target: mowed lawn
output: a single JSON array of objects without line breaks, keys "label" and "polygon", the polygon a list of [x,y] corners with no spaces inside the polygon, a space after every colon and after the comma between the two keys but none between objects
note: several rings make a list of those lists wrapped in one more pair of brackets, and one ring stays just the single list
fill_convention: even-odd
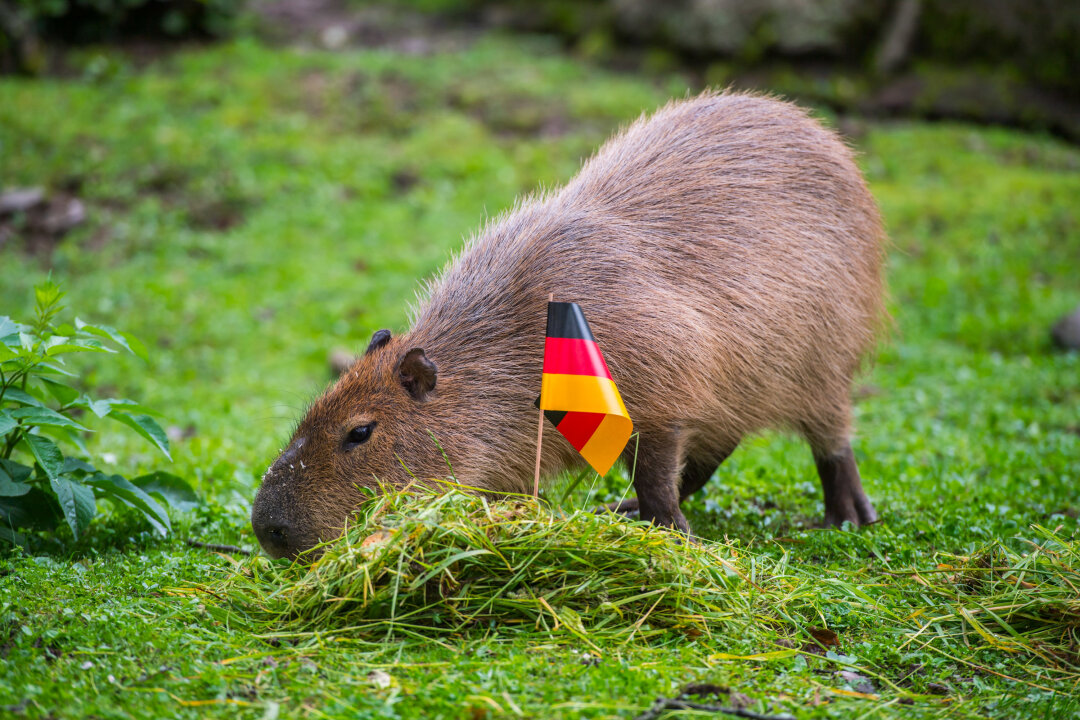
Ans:
[{"label": "mowed lawn", "polygon": [[[691,681],[723,685],[743,695],[751,710],[807,718],[1070,718],[1080,716],[1080,610],[998,623],[1008,605],[1028,602],[1050,576],[1014,580],[1010,597],[986,570],[1039,551],[1076,577],[1080,500],[1080,355],[1053,351],[1047,330],[1057,317],[1080,303],[1080,150],[1045,136],[951,124],[845,122],[894,242],[888,263],[894,330],[858,387],[856,456],[882,521],[858,532],[817,529],[823,505],[810,453],[802,443],[773,434],[745,442],[687,513],[697,533],[738,553],[746,572],[784,573],[803,589],[815,620],[746,635],[667,632],[594,650],[571,632],[504,633],[497,623],[427,644],[392,634],[376,642],[334,629],[285,641],[261,636],[211,594],[176,590],[214,586],[234,571],[233,560],[185,544],[187,539],[254,546],[247,517],[258,480],[308,401],[330,380],[327,358],[333,348],[360,351],[377,328],[404,329],[419,281],[437,270],[471,232],[523,194],[564,182],[615,127],[688,91],[681,78],[618,75],[580,63],[541,40],[495,37],[447,54],[415,56],[385,51],[330,53],[272,48],[248,41],[185,51],[138,68],[120,56],[100,55],[66,79],[0,79],[0,188],[39,186],[80,196],[89,219],[49,251],[8,240],[0,250],[0,315],[28,318],[35,284],[49,275],[64,285],[73,315],[132,331],[149,347],[151,360],[94,355],[78,367],[100,396],[131,397],[159,410],[173,440],[173,463],[104,424],[88,441],[97,462],[130,474],[162,468],[192,480],[206,505],[174,518],[174,535],[161,540],[130,514],[108,510],[83,540],[0,554],[0,717],[633,717]],[[566,510],[618,496],[628,483],[619,469],[605,481],[563,498],[564,479],[549,496]],[[813,627],[836,633],[818,648],[809,637]]]}]

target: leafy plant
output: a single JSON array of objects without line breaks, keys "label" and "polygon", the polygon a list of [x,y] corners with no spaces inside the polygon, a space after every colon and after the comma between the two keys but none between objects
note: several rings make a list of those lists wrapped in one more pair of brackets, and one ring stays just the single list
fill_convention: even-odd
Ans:
[{"label": "leafy plant", "polygon": [[184,509],[199,500],[184,479],[160,471],[129,480],[120,475],[103,473],[85,459],[65,455],[60,445],[73,447],[84,457],[89,454],[79,434],[91,431],[77,419],[83,415],[120,422],[148,441],[170,459],[168,437],[146,408],[129,399],[95,399],[76,388],[77,375],[70,370],[65,357],[75,353],[115,353],[123,349],[146,360],[146,350],[134,336],[104,325],[92,325],[75,318],[74,325],[53,323],[62,310],[63,291],[50,280],[35,287],[36,313],[32,324],[22,324],[0,315],[0,540],[25,546],[26,536],[16,530],[54,530],[65,520],[77,540],[97,513],[96,501],[103,498],[135,509],[164,537],[171,527],[165,504]]}]

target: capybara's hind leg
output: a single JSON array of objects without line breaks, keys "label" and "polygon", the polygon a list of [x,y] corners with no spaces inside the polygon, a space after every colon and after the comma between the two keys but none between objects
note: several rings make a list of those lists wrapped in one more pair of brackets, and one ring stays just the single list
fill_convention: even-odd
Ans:
[{"label": "capybara's hind leg", "polygon": [[680,491],[680,502],[691,496],[703,487],[722,463],[728,458],[737,446],[737,442],[725,446],[720,450],[702,454],[687,458],[681,474]]},{"label": "capybara's hind leg", "polygon": [[659,525],[674,528],[689,534],[689,525],[679,506],[680,460],[682,445],[678,432],[648,432],[642,431],[638,445],[634,475],[634,486],[638,501],[639,519]]},{"label": "capybara's hind leg", "polygon": [[845,520],[859,526],[873,523],[879,518],[863,489],[860,477],[850,444],[846,444],[837,452],[821,455],[815,449],[815,460],[824,493],[825,516],[824,521],[827,526],[841,526]]}]

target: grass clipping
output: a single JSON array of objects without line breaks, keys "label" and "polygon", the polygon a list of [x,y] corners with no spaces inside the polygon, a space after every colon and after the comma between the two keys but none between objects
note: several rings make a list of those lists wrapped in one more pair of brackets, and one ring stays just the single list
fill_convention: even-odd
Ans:
[{"label": "grass clipping", "polygon": [[[375,639],[397,634],[428,639],[498,624],[500,632],[569,632],[590,645],[672,634],[682,639],[721,632],[747,640],[766,640],[762,633],[801,624],[786,611],[811,593],[804,583],[785,575],[782,560],[767,568],[754,564],[754,578],[738,568],[737,550],[727,545],[687,543],[670,531],[583,510],[560,516],[529,499],[508,499],[493,503],[478,495],[413,488],[376,497],[366,504],[357,522],[337,541],[321,546],[322,554],[313,564],[282,565],[256,557],[214,592],[251,621],[297,632],[328,632]],[[768,582],[769,592],[764,594],[758,582]]]},{"label": "grass clipping", "polygon": [[1061,676],[1080,682],[1080,542],[1037,525],[1032,527],[1039,540],[1022,542],[1026,547],[1018,551],[1005,542],[995,542],[970,556],[945,556],[948,561],[937,566],[944,582],[922,582],[933,593],[934,609],[947,608],[945,613],[930,612],[926,621],[907,643],[918,642],[924,634],[945,643],[961,641],[968,646],[983,646],[1013,654],[1027,654],[1043,661],[1024,666],[1034,674]]}]

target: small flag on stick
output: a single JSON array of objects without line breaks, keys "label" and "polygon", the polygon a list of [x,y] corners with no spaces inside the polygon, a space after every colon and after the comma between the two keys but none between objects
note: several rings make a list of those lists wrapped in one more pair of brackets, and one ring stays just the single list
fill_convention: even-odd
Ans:
[{"label": "small flag on stick", "polygon": [[598,473],[603,475],[612,467],[631,436],[633,425],[601,353],[578,304],[549,301],[541,393],[539,406],[544,415]]}]

